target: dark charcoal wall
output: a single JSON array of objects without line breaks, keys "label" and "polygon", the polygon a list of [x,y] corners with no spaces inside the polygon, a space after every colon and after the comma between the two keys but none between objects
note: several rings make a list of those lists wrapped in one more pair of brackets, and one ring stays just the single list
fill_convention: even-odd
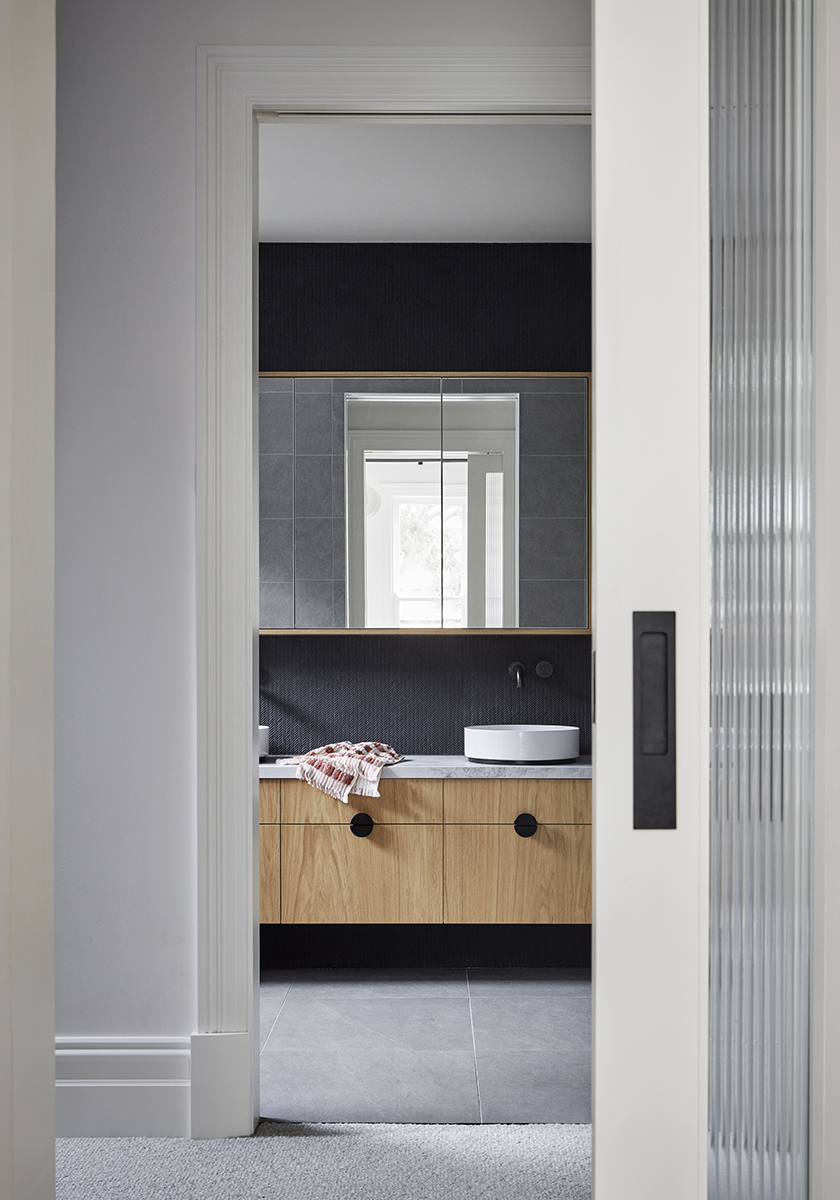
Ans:
[{"label": "dark charcoal wall", "polygon": [[498,244],[415,243],[335,244],[263,243],[260,247],[260,370],[297,373],[370,372],[524,372],[589,371],[591,360],[591,247],[584,243]]},{"label": "dark charcoal wall", "polygon": [[[269,725],[271,754],[297,754],[334,740],[382,740],[404,754],[463,754],[463,725],[481,723],[560,723],[580,726],[582,755],[591,753],[590,696],[590,637],[583,635],[345,635],[263,635],[260,644],[260,723]],[[506,668],[516,659],[526,667],[525,686],[518,691]],[[543,681],[533,670],[540,660],[549,660],[556,668],[551,678]]]}]

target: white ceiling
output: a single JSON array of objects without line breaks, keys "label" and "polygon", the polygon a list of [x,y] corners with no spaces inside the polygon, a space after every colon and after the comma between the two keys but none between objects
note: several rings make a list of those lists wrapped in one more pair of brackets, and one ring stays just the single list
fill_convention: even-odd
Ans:
[{"label": "white ceiling", "polygon": [[438,124],[285,122],[260,124],[259,235],[261,241],[326,242],[584,242],[591,240],[590,126],[570,124]]}]

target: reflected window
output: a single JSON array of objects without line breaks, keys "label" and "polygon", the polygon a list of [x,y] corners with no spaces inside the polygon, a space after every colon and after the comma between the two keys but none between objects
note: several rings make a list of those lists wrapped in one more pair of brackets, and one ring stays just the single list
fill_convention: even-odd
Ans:
[{"label": "reflected window", "polygon": [[384,628],[497,628],[516,625],[517,562],[516,547],[516,446],[518,398],[514,396],[446,396],[443,410],[440,396],[346,394],[348,583],[349,627]]}]

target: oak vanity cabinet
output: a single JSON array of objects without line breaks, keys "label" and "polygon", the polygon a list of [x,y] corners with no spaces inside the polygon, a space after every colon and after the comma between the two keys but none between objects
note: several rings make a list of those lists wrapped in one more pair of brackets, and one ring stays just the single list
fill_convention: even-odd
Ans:
[{"label": "oak vanity cabinet", "polygon": [[445,786],[444,866],[444,920],[448,923],[481,924],[574,924],[591,922],[591,781],[574,779],[449,779]]},{"label": "oak vanity cabinet", "polygon": [[261,779],[259,783],[259,869],[260,923],[277,923],[281,920],[280,861],[280,809],[281,781],[277,779]]},{"label": "oak vanity cabinet", "polygon": [[[390,779],[379,781],[379,798],[351,795],[347,806],[294,779],[282,781],[280,823],[281,922],[298,924],[435,923],[442,922],[442,780]],[[372,818],[372,826],[362,815]]]},{"label": "oak vanity cabinet", "polygon": [[262,923],[316,924],[411,923],[492,924],[570,924],[591,922],[591,781],[575,779],[445,779],[382,779],[379,798],[352,796],[347,806],[296,780],[260,780],[260,919]]}]

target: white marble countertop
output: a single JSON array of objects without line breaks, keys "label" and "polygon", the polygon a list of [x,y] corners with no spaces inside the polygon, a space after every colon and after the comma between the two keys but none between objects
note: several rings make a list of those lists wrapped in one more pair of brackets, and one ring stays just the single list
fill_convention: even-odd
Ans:
[{"label": "white marble countertop", "polygon": [[[509,765],[473,763],[463,756],[416,755],[407,757],[400,763],[383,768],[381,778],[515,778],[536,779],[559,778],[592,778],[591,756],[581,756],[569,763],[540,765]],[[259,764],[259,778],[295,778],[296,765],[285,761],[281,758],[277,760],[271,756]]]}]

